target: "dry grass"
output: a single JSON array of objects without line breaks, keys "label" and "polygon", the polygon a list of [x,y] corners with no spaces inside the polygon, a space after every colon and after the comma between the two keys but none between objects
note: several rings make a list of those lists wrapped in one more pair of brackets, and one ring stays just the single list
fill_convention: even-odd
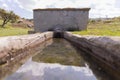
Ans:
[{"label": "dry grass", "polygon": [[88,25],[88,26],[87,30],[83,31],[77,31],[73,32],[74,34],[87,35],[93,35],[106,36],[120,36],[120,20],[112,20],[110,21],[105,21],[93,22],[94,23],[90,22]]},{"label": "dry grass", "polygon": [[[32,29],[28,28],[22,28],[15,26],[17,27],[13,27],[12,28],[11,23],[9,23],[4,27],[6,28],[1,28],[0,26],[0,36],[7,36],[20,35],[28,34],[28,31]],[[0,20],[0,25],[2,22],[2,20]]]}]

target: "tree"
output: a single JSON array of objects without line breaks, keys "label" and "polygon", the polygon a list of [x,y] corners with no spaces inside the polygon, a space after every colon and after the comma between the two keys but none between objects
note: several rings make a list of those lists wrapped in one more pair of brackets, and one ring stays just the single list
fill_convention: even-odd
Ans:
[{"label": "tree", "polygon": [[9,22],[14,22],[20,17],[13,12],[14,11],[9,11],[9,12],[3,9],[0,9],[0,14],[1,18],[3,21],[1,27],[5,27],[5,25]]}]

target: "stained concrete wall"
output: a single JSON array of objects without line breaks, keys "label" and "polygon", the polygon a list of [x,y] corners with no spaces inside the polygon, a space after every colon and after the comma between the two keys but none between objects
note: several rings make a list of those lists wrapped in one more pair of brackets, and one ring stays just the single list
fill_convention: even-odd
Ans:
[{"label": "stained concrete wall", "polygon": [[0,37],[0,60],[0,64],[2,61],[1,60],[4,60],[2,59],[8,57],[6,56],[14,55],[14,52],[18,50],[21,50],[27,48],[31,48],[39,44],[44,42],[49,39],[53,37],[53,32],[47,32],[43,33],[40,34],[40,33],[30,35],[18,36],[14,36],[4,37]]},{"label": "stained concrete wall", "polygon": [[34,12],[34,21],[35,31],[37,32],[41,32],[39,31],[43,32],[49,30],[51,30],[56,27],[60,27],[66,30],[70,29],[70,28],[74,29],[72,28],[79,30],[85,30],[87,27],[89,13],[89,9],[91,8],[87,8],[79,9],[74,8],[70,9],[65,8],[61,9],[35,9]]},{"label": "stained concrete wall", "polygon": [[107,72],[112,74],[110,75],[114,75],[118,78],[119,78],[118,80],[120,79],[119,74],[120,76],[120,37],[109,37],[93,36],[82,36],[74,34],[67,32],[65,33],[64,34],[64,38],[70,41],[74,44],[87,55],[89,54],[93,56],[95,58],[96,58],[98,63],[102,62],[102,64],[100,64],[102,67],[110,71]]},{"label": "stained concrete wall", "polygon": [[10,56],[8,60],[7,58],[8,61],[6,65],[2,65],[2,67],[0,63],[0,80],[5,80],[5,77],[12,74],[13,73],[14,73],[27,61],[33,56],[41,52],[41,50],[42,52],[44,48],[52,44],[53,42],[53,40],[51,39],[46,41],[42,43],[41,43],[34,47],[33,46],[31,50],[31,48],[27,48],[20,50],[15,53],[17,53],[15,57],[14,54],[15,54],[13,51],[12,56],[11,58]]}]

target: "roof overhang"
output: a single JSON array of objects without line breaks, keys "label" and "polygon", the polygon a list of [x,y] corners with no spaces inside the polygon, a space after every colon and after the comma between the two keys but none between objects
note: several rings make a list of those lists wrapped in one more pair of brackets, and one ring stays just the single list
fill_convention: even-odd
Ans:
[{"label": "roof overhang", "polygon": [[33,11],[89,11],[91,9],[89,8],[46,8],[42,9],[33,9]]}]

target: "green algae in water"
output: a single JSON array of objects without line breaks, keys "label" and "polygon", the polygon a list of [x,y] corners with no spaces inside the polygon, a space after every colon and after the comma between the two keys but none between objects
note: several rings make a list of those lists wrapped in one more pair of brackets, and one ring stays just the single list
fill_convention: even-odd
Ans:
[{"label": "green algae in water", "polygon": [[80,66],[84,66],[85,65],[83,60],[79,54],[78,54],[73,46],[71,46],[71,44],[67,41],[63,39],[53,39],[53,44],[50,45],[43,49],[43,51],[39,53],[32,58],[34,62],[35,61],[38,62],[53,63],[59,63],[65,65],[71,65]]}]

